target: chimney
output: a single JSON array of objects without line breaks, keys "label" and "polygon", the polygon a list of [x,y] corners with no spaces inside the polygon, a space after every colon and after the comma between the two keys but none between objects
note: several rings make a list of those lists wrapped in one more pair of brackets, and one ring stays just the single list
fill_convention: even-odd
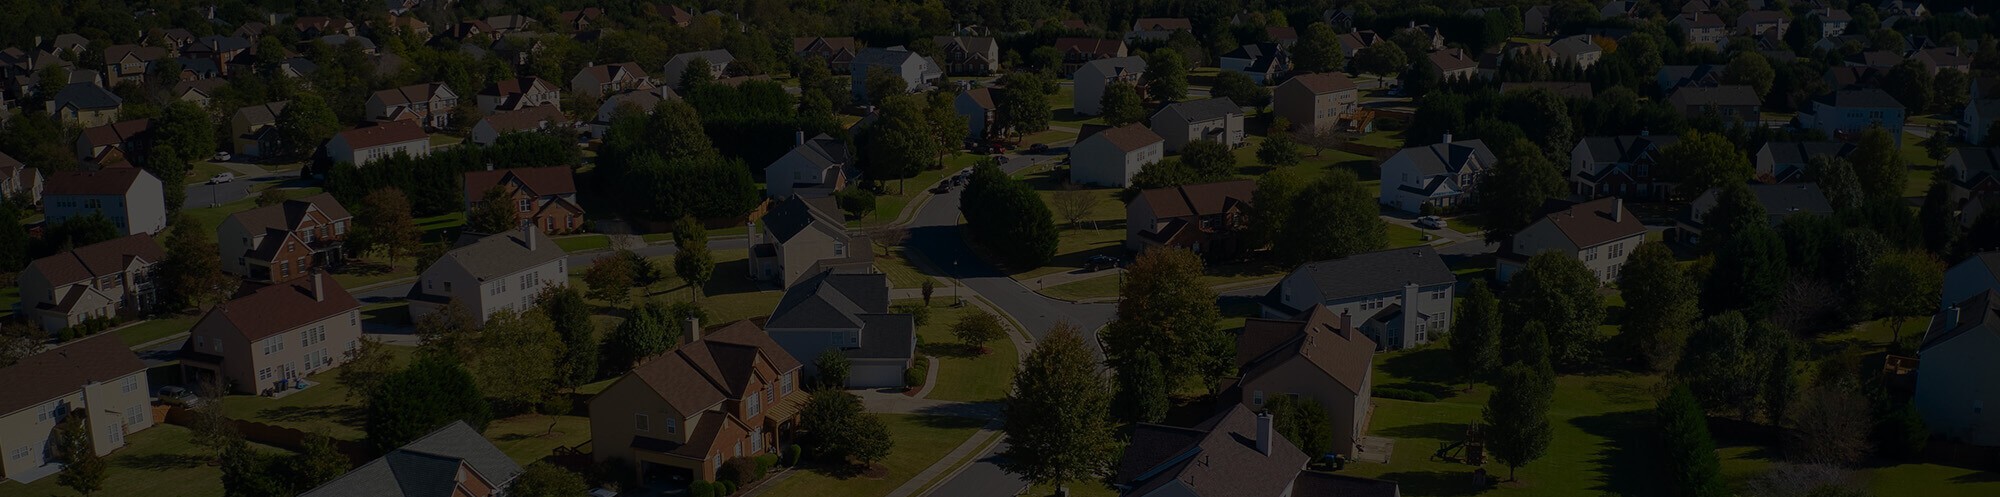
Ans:
[{"label": "chimney", "polygon": [[699,318],[693,317],[688,317],[683,321],[684,328],[685,342],[692,342],[701,338],[701,327]]},{"label": "chimney", "polygon": [[485,170],[489,172],[494,171],[495,167],[493,163],[492,162],[488,162],[485,166]]},{"label": "chimney", "polygon": [[324,279],[324,271],[315,270],[312,276],[312,293],[313,297],[316,302],[325,302]]},{"label": "chimney", "polygon": [[1453,142],[1453,135],[1449,130],[1442,134],[1441,143],[1445,144],[1449,144]]},{"label": "chimney", "polygon": [[1274,435],[1273,432],[1273,416],[1268,412],[1261,412],[1257,414],[1256,427],[1256,450],[1261,454],[1268,456],[1271,454]]},{"label": "chimney", "polygon": [[1623,199],[1620,197],[1614,197],[1614,202],[1612,206],[1611,218],[1615,222],[1622,222],[1622,216],[1624,211],[1623,204]]},{"label": "chimney", "polygon": [[[1415,340],[1418,325],[1424,324],[1422,318],[1419,318],[1421,306],[1419,304],[1421,296],[1419,287],[1413,280],[1405,283],[1402,294],[1401,308],[1403,329],[1399,330],[1401,339],[1391,340],[1392,343],[1408,340]],[[1404,344],[1412,346],[1417,345],[1414,341]],[[1443,305],[1450,305],[1449,301]]]},{"label": "chimney", "polygon": [[795,146],[802,146],[805,141],[805,136],[803,130],[796,130],[795,133]]},{"label": "chimney", "polygon": [[526,248],[531,252],[537,249],[537,237],[534,232],[534,225],[531,223],[522,225],[520,230],[525,241]]},{"label": "chimney", "polygon": [[1959,323],[1961,307],[1957,305],[1948,306],[1944,313],[1945,320],[1943,328],[1947,330],[1956,327]]}]

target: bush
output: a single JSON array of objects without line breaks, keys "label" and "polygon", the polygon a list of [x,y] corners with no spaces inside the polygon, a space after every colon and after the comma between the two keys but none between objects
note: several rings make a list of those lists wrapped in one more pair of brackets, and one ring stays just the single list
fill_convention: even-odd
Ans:
[{"label": "bush", "polygon": [[931,314],[930,306],[920,303],[906,303],[893,306],[896,312],[911,314],[915,325],[920,327],[928,324]]},{"label": "bush", "polygon": [[718,482],[718,489],[716,492],[717,497],[733,495],[737,492],[738,486],[736,482],[728,481]]},{"label": "bush", "polygon": [[755,482],[762,479],[767,468],[751,458],[739,456],[726,460],[718,473],[718,479],[724,482],[741,484]]},{"label": "bush", "polygon": [[1416,391],[1403,389],[1378,387],[1373,390],[1373,396],[1379,398],[1384,398],[1418,402],[1436,402],[1439,400],[1437,396],[1427,392]]},{"label": "bush", "polygon": [[713,497],[715,494],[714,485],[709,482],[696,480],[690,483],[688,488],[690,497]]},{"label": "bush", "polygon": [[763,455],[757,456],[754,460],[757,466],[759,474],[768,474],[769,470],[777,465],[780,457],[776,454],[768,453]]},{"label": "bush", "polygon": [[929,368],[928,357],[922,356],[918,356],[915,360],[912,366],[905,370],[904,377],[906,385],[912,388],[922,387],[926,383]]},{"label": "bush", "polygon": [[800,464],[803,450],[801,446],[797,444],[792,444],[784,448],[785,453],[784,462],[789,466],[795,466]]}]

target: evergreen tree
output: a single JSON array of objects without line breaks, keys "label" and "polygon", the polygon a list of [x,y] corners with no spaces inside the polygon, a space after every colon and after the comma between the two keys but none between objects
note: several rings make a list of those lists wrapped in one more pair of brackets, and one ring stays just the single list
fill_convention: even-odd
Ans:
[{"label": "evergreen tree", "polygon": [[1870,127],[1862,132],[1855,149],[1846,159],[1853,164],[1853,170],[1866,200],[1894,200],[1902,197],[1908,171],[1895,138],[1885,129],[1878,125]]},{"label": "evergreen tree", "polygon": [[1068,483],[1095,480],[1108,472],[1118,457],[1119,448],[1110,414],[1110,395],[1098,373],[1094,355],[1084,342],[1080,331],[1070,324],[1059,323],[1036,346],[1034,350],[1021,365],[1013,381],[1013,389],[1004,402],[1003,429],[1010,446],[1002,454],[1002,469],[1032,483],[1055,486],[1059,491]]},{"label": "evergreen tree", "polygon": [[1957,246],[1962,229],[1952,198],[1950,181],[1948,175],[1935,175],[1926,193],[1918,215],[1924,239],[1924,248],[1934,254],[1947,255]]},{"label": "evergreen tree", "polygon": [[1713,267],[1709,271],[1701,296],[1702,307],[1709,315],[1739,309],[1756,318],[1768,316],[1789,278],[1789,269],[1784,242],[1766,224],[1757,223],[1749,226],[1742,232],[1732,236],[1715,251]]},{"label": "evergreen tree", "polygon": [[1677,497],[1727,497],[1732,495],[1723,479],[1713,441],[1708,430],[1706,417],[1687,385],[1676,385],[1668,396],[1660,401],[1655,411],[1670,490],[1669,495]]},{"label": "evergreen tree", "polygon": [[1166,381],[1158,357],[1151,351],[1141,350],[1130,353],[1130,357],[1120,361],[1121,367],[1116,370],[1117,389],[1114,404],[1120,419],[1137,423],[1156,423],[1164,419],[1170,404],[1169,400],[1170,388]]},{"label": "evergreen tree", "polygon": [[1629,338],[1635,358],[1649,370],[1660,371],[1672,366],[1685,343],[1692,323],[1698,317],[1697,292],[1692,279],[1681,269],[1670,248],[1659,242],[1649,242],[1640,245],[1632,251],[1621,271],[1618,284],[1626,303],[1621,335]]},{"label": "evergreen tree", "polygon": [[1301,191],[1292,201],[1292,210],[1280,232],[1275,248],[1283,259],[1295,263],[1343,257],[1380,249],[1387,245],[1387,228],[1379,217],[1379,209],[1369,189],[1363,186],[1355,174],[1346,170],[1334,170]]},{"label": "evergreen tree", "polygon": [[26,227],[19,222],[22,217],[22,210],[16,202],[9,200],[0,200],[0,272],[17,272],[24,268],[32,260],[31,251],[31,241]]},{"label": "evergreen tree", "polygon": [[95,453],[91,432],[88,427],[89,417],[86,412],[79,410],[71,413],[56,430],[56,447],[64,465],[57,475],[57,483],[87,496],[103,489],[107,474],[107,465],[103,458]]},{"label": "evergreen tree", "polygon": [[1296,446],[1314,461],[1331,451],[1333,439],[1331,418],[1325,407],[1316,400],[1309,397],[1298,397],[1287,395],[1279,395],[1269,399],[1264,406],[1264,411],[1273,415],[1273,429]]},{"label": "evergreen tree", "polygon": [[1482,279],[1474,279],[1456,313],[1448,343],[1455,363],[1468,386],[1479,379],[1488,377],[1500,367],[1500,348],[1503,326],[1499,300]]}]

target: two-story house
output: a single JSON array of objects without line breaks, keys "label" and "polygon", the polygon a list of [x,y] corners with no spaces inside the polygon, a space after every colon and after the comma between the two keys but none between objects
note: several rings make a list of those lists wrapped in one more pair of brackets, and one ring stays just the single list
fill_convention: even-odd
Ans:
[{"label": "two-story house", "polygon": [[799,37],[793,39],[793,52],[800,60],[807,60],[815,57],[826,63],[831,74],[845,74],[850,72],[849,65],[858,51],[858,46],[853,37]]},{"label": "two-story house", "polygon": [[1301,265],[1279,281],[1261,300],[1261,317],[1276,319],[1298,319],[1317,304],[1334,314],[1361,317],[1360,329],[1383,351],[1425,344],[1450,329],[1456,278],[1431,246],[1423,245],[1354,255],[1344,258],[1310,262]]},{"label": "two-story house", "polygon": [[1254,204],[1255,181],[1250,180],[1229,181],[1142,190],[1126,207],[1126,229],[1125,248],[1137,252],[1156,247],[1176,247],[1213,257],[1229,257],[1257,247],[1245,247],[1240,245],[1240,235],[1248,228],[1250,207]]},{"label": "two-story house", "polygon": [[44,330],[54,333],[89,319],[136,315],[151,311],[157,301],[156,270],[165,257],[164,251],[151,234],[139,233],[77,248],[32,261],[17,277],[20,292],[19,315],[31,317]]},{"label": "two-story house", "polygon": [[105,65],[102,72],[106,80],[106,84],[112,86],[122,82],[135,83],[144,83],[155,63],[168,57],[167,48],[125,44],[109,46],[104,49],[104,57]]},{"label": "two-story house", "polygon": [[484,117],[474,124],[468,136],[468,141],[481,145],[492,145],[502,136],[512,133],[537,132],[548,130],[560,131],[569,129],[567,116],[554,105],[544,105],[513,110],[504,110]]},{"label": "two-story house", "polygon": [[1219,68],[1224,71],[1235,71],[1245,74],[1253,81],[1261,85],[1267,85],[1291,70],[1291,56],[1288,50],[1274,42],[1243,45],[1219,57]]},{"label": "two-story house", "polygon": [[1575,257],[1589,269],[1601,283],[1610,284],[1617,281],[1627,257],[1646,238],[1647,228],[1627,209],[1621,197],[1606,197],[1586,202],[1573,204],[1561,201],[1552,201],[1544,207],[1545,214],[1510,238],[1496,257],[1496,274],[1501,282],[1509,281],[1524,268],[1531,257],[1546,252],[1556,252]]},{"label": "two-story house", "polygon": [[1193,32],[1193,27],[1189,18],[1141,18],[1136,20],[1127,34],[1127,40],[1155,42],[1167,40],[1175,31],[1182,31]]},{"label": "two-story house", "polygon": [[442,82],[418,84],[374,92],[365,103],[367,118],[379,121],[413,121],[430,130],[449,127],[451,114],[458,103],[459,96]]},{"label": "two-story house", "polygon": [[983,142],[989,137],[998,135],[999,131],[993,127],[997,117],[995,105],[992,96],[992,89],[988,87],[966,88],[955,95],[953,104],[954,112],[966,120],[968,125],[966,139],[976,142]]},{"label": "two-story house", "polygon": [[150,408],[152,392],[145,364],[114,333],[104,333],[57,346],[23,358],[11,366],[0,367],[0,385],[6,385],[5,395],[0,395],[0,478],[28,483],[59,473],[63,467],[56,443],[58,427],[72,416],[84,416],[93,451],[101,457],[125,446],[125,437],[154,425]]},{"label": "two-story house", "polygon": [[1671,95],[1681,88],[1690,87],[1711,87],[1720,85],[1725,67],[1712,64],[1701,64],[1697,65],[1662,65],[1655,75],[1655,82],[1661,95]]},{"label": "two-story house", "polygon": [[[212,35],[201,37],[192,44],[181,48],[181,58],[201,61],[215,72],[214,76],[227,76],[233,70],[231,66],[237,65],[239,59],[246,58],[253,47],[251,40],[245,37]],[[189,67],[184,60],[182,66]]]},{"label": "two-story house", "polygon": [[477,207],[483,200],[487,191],[498,187],[505,192],[520,224],[540,227],[547,234],[561,234],[577,232],[583,228],[583,208],[577,203],[576,188],[571,169],[565,166],[505,169],[469,172],[464,174],[464,195],[467,211]]},{"label": "two-story house", "polygon": [[1233,149],[1242,145],[1245,135],[1243,124],[1244,115],[1240,106],[1226,97],[1216,97],[1207,99],[1174,103],[1164,106],[1149,119],[1151,129],[1163,138],[1165,152],[1177,153],[1189,143],[1200,140],[1212,141]]},{"label": "two-story house", "polygon": [[1843,141],[1857,137],[1870,126],[1882,126],[1901,145],[1906,114],[1904,106],[1888,93],[1878,88],[1840,90],[1814,99],[1809,110],[1800,113],[1796,119],[1802,127],[1819,130],[1829,136]]},{"label": "two-story house", "polygon": [[1071,37],[1065,37],[1056,39],[1053,47],[1063,54],[1062,74],[1067,75],[1073,74],[1086,64],[1092,61],[1106,59],[1124,58],[1128,56],[1128,48],[1123,40]]},{"label": "two-story house", "polygon": [[933,43],[938,46],[942,54],[946,74],[951,75],[983,76],[994,74],[1000,70],[1000,51],[997,43],[992,37],[960,36],[939,36],[933,38]]},{"label": "two-story house", "polygon": [[1470,78],[1478,74],[1479,66],[1479,57],[1475,54],[1462,49],[1453,48],[1429,53],[1427,59],[1441,77],[1446,80]]},{"label": "two-story house", "polygon": [[344,242],[353,226],[352,216],[331,194],[324,193],[231,214],[217,227],[217,243],[224,272],[254,282],[281,283],[304,278],[319,269],[340,267],[345,261]]},{"label": "two-story house", "polygon": [[602,139],[608,132],[613,118],[620,112],[628,109],[649,116],[662,100],[676,100],[680,97],[667,87],[653,87],[646,90],[631,89],[609,94],[598,106],[594,118],[588,125],[587,135]]},{"label": "two-story house", "polygon": [[1774,141],[1765,143],[1753,156],[1756,181],[1769,184],[1805,181],[1805,172],[1814,157],[1845,158],[1857,148],[1853,143],[1827,141],[1813,142]]},{"label": "two-story house", "polygon": [[688,343],[639,364],[591,399],[589,411],[594,460],[601,464],[617,461],[642,479],[714,481],[726,460],[773,453],[791,441],[808,395],[803,388],[802,362],[749,321],[740,321],[704,334],[697,323],[689,323]]},{"label": "two-story house", "polygon": [[1938,174],[1942,175],[1951,183],[1950,195],[1953,200],[1958,201],[1962,224],[1969,228],[2000,198],[2000,175],[2000,148],[1967,146],[1954,149],[1948,154]]},{"label": "two-story house", "polygon": [[44,204],[47,224],[59,224],[73,217],[97,214],[109,219],[121,235],[140,233],[157,233],[167,226],[167,214],[161,180],[140,168],[126,167],[114,167],[93,171],[68,170],[56,172],[49,177],[44,189]]},{"label": "two-story house", "polygon": [[[716,80],[725,77],[729,65],[735,61],[735,57],[726,50],[716,49],[676,54],[663,66],[662,81],[664,86],[679,88],[683,76],[689,65],[699,61],[707,66],[710,75]],[[683,92],[689,89],[680,88]]]},{"label": "two-story house", "polygon": [[837,206],[831,197],[788,196],[780,198],[761,219],[763,229],[751,228],[751,256],[748,267],[753,278],[771,282],[781,287],[790,287],[807,277],[829,269],[864,272],[872,271],[872,252],[868,239],[847,234]]},{"label": "two-story house", "polygon": [[1355,30],[1339,35],[1338,39],[1344,56],[1350,59],[1356,56],[1359,51],[1375,44],[1388,42],[1387,37],[1381,36],[1373,30]]},{"label": "two-story house", "polygon": [[123,161],[142,160],[147,157],[153,135],[152,121],[148,119],[135,119],[87,128],[78,135],[75,146],[77,159],[84,162],[95,164],[112,164]]},{"label": "two-story house", "polygon": [[490,84],[480,91],[476,97],[481,112],[486,114],[523,109],[531,107],[542,106],[560,107],[561,93],[556,85],[546,80],[535,77],[526,77],[498,81]]},{"label": "two-story house", "polygon": [[795,144],[791,151],[780,157],[765,169],[767,194],[774,198],[797,195],[802,196],[827,196],[844,188],[861,174],[852,162],[852,157],[844,141],[822,133],[809,140],[805,139],[803,132],[795,132]]},{"label": "two-story house", "polygon": [[360,303],[333,278],[317,270],[310,277],[258,288],[211,308],[193,327],[179,354],[188,377],[201,381],[218,380],[236,393],[265,395],[287,389],[298,389],[311,386],[306,377],[338,366],[351,359],[363,339],[359,322]]},{"label": "two-story house", "polygon": [[570,80],[570,91],[596,99],[631,90],[651,90],[654,86],[651,80],[635,61],[611,64],[593,65],[586,67]]},{"label": "two-story house", "polygon": [[1437,209],[1456,209],[1472,198],[1485,173],[1497,162],[1497,158],[1484,142],[1478,139],[1454,141],[1451,134],[1446,133],[1438,144],[1401,149],[1382,164],[1378,200],[1381,204],[1403,212],[1422,213],[1427,205]]},{"label": "two-story house", "polygon": [[1692,12],[1678,15],[1672,18],[1670,22],[1680,30],[1689,46],[1702,46],[1719,50],[1723,49],[1727,45],[1728,28],[1725,22],[1716,14],[1709,12]]},{"label": "two-story house", "polygon": [[85,128],[109,124],[116,119],[121,108],[123,99],[110,91],[92,82],[73,82],[65,86],[45,104],[48,112],[61,123]]},{"label": "two-story house", "polygon": [[412,321],[443,310],[455,301],[481,324],[500,310],[524,311],[534,304],[537,293],[545,286],[568,284],[567,253],[536,229],[525,226],[520,229],[491,235],[463,234],[456,246],[422,272],[408,294],[409,306]]},{"label": "two-story house", "polygon": [[1070,148],[1071,172],[1070,181],[1079,184],[1112,187],[1129,187],[1132,178],[1147,165],[1160,162],[1164,156],[1164,139],[1138,122],[1120,127],[1112,128],[1087,124],[1082,137]]},{"label": "two-story house", "polygon": [[1685,117],[1691,119],[1713,116],[1721,119],[1725,125],[1749,127],[1761,126],[1761,98],[1752,87],[1745,85],[1720,85],[1712,87],[1687,87],[1676,90],[1668,99],[1671,106]]},{"label": "two-story house", "polygon": [[[915,353],[915,324],[911,314],[891,313],[889,306],[890,282],[885,274],[861,274],[826,271],[811,276],[788,289],[764,326],[770,338],[792,356],[816,358],[826,350],[837,350],[848,358],[851,366],[846,388],[904,387],[904,371],[911,366]],[[806,374],[817,374],[816,365],[805,364]]]},{"label": "two-story house", "polygon": [[1769,33],[1775,32],[1781,35],[1790,29],[1791,19],[1785,12],[1774,10],[1748,10],[1739,15],[1736,26],[1739,33],[1755,38],[1765,36]]},{"label": "two-story house", "polygon": [[900,78],[905,84],[905,91],[914,92],[929,89],[931,82],[943,78],[943,71],[935,61],[899,46],[887,48],[863,48],[849,64],[852,96],[858,102],[869,101],[868,74],[877,69],[890,72]]},{"label": "two-story house", "polygon": [[1096,59],[1082,63],[1073,73],[1073,88],[1072,111],[1078,115],[1096,115],[1102,112],[1101,105],[1102,97],[1108,86],[1115,83],[1125,83],[1143,86],[1142,82],[1147,66],[1144,58],[1133,56],[1121,56],[1122,57]]},{"label": "two-story house", "polygon": [[329,159],[335,163],[350,163],[360,166],[401,154],[414,158],[427,157],[431,150],[430,136],[418,124],[408,121],[379,122],[371,126],[351,129],[336,134],[324,147]]},{"label": "two-story house", "polygon": [[[1990,289],[1981,289],[1966,298],[1951,302],[1932,318],[1918,350],[1921,374],[1917,375],[1913,404],[1924,419],[1926,427],[1934,433],[1968,445],[1986,447],[2000,445],[2000,434],[1991,426],[2000,420],[2000,413],[1985,411],[1987,401],[2000,402],[2000,396],[1988,387],[1990,381],[2000,381],[2000,372],[1991,366],[1994,353],[2000,353],[2000,322],[1993,317],[2000,314],[2000,293]],[[1967,262],[1980,260],[1990,256],[1984,255]]]},{"label": "two-story house", "polygon": [[[1818,185],[1809,183],[1793,184],[1753,184],[1746,187],[1766,213],[1770,226],[1774,228],[1791,216],[1810,214],[1822,216],[1833,216],[1836,212]],[[1676,233],[1682,242],[1691,245],[1697,244],[1703,231],[1705,218],[1717,206],[1722,190],[1711,188],[1691,201],[1685,214],[1676,220]]]},{"label": "two-story house", "polygon": [[1373,358],[1377,345],[1354,326],[1355,315],[1335,315],[1322,305],[1315,305],[1296,319],[1249,318],[1237,336],[1235,362],[1239,376],[1233,383],[1238,402],[1245,407],[1262,410],[1270,399],[1281,395],[1316,402],[1324,408],[1331,419],[1333,454],[1353,458],[1361,438],[1367,430],[1371,405]]},{"label": "two-story house", "polygon": [[515,478],[523,472],[522,468],[478,431],[462,421],[453,422],[315,488],[301,493],[299,497],[415,496],[420,494],[402,489],[438,489],[440,494],[456,497],[504,497]]},{"label": "two-story house", "polygon": [[1275,428],[1276,421],[1271,412],[1258,413],[1237,403],[1191,427],[1143,423],[1133,425],[1129,441],[1110,478],[1121,497],[1225,497],[1248,496],[1334,497],[1400,497],[1400,487],[1395,482],[1305,470],[1308,464],[1324,456],[1306,454]]},{"label": "two-story house", "polygon": [[1336,72],[1296,75],[1275,88],[1272,94],[1272,110],[1291,123],[1294,131],[1315,132],[1340,129],[1343,116],[1347,116],[1359,107],[1359,94],[1357,85],[1344,74]]},{"label": "two-story house", "polygon": [[274,156],[282,146],[280,134],[276,124],[289,102],[288,100],[249,106],[238,109],[232,116],[230,122],[231,139],[237,156],[247,159],[253,159]]},{"label": "two-story house", "polygon": [[38,169],[28,166],[0,151],[0,194],[9,199],[25,199],[27,205],[36,206],[41,205],[44,191],[44,178]]},{"label": "two-story house", "polygon": [[1590,35],[1574,35],[1553,40],[1548,43],[1549,48],[1559,60],[1572,64],[1581,69],[1587,69],[1594,65],[1602,58],[1603,48],[1595,43]]},{"label": "two-story house", "polygon": [[1584,137],[1572,150],[1569,177],[1574,194],[1588,198],[1616,195],[1634,198],[1660,198],[1671,190],[1671,185],[1655,174],[1655,169],[1661,150],[1677,142],[1679,138],[1675,136],[1652,136],[1649,132],[1637,135]]}]

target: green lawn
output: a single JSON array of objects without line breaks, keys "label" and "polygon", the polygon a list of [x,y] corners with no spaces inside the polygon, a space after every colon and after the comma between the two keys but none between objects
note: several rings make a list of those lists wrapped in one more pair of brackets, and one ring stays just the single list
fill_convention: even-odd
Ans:
[{"label": "green lawn", "polygon": [[[973,402],[996,401],[1004,398],[1010,387],[1017,359],[1016,349],[1011,339],[1003,338],[986,344],[987,352],[981,354],[952,335],[951,328],[962,316],[983,311],[973,306],[952,307],[947,304],[948,298],[934,298],[928,323],[918,329],[921,341],[920,354],[937,357],[938,377],[926,398],[940,400]],[[920,303],[920,300],[902,300],[898,304]]]},{"label": "green lawn", "polygon": [[608,249],[611,241],[607,235],[595,234],[568,236],[557,238],[554,241],[567,252],[575,253],[584,251]]},{"label": "green lawn", "polygon": [[[905,250],[901,247],[895,247],[885,254],[878,253],[875,257],[874,266],[888,277],[892,288],[921,288],[924,281],[937,281],[915,268],[905,256]],[[945,286],[941,283],[934,283],[935,286]]]},{"label": "green lawn", "polygon": [[[204,497],[223,495],[220,467],[209,464],[213,454],[192,443],[189,429],[163,423],[126,437],[126,446],[112,453],[107,459],[106,478],[102,489],[95,496]],[[56,476],[49,476],[28,484],[0,479],[0,494],[12,497],[66,497],[81,495],[60,485]],[[281,449],[255,444],[251,445],[257,449],[272,453],[288,453]]]},{"label": "green lawn", "polygon": [[857,476],[836,475],[822,469],[801,469],[763,494],[774,496],[810,495],[822,497],[873,497],[886,495],[944,457],[948,453],[973,435],[986,422],[963,418],[937,416],[877,414],[887,425],[894,447],[887,459],[877,463],[887,468],[887,475],[879,479]]},{"label": "green lawn", "polygon": [[[590,440],[589,418],[581,416],[568,416],[523,415],[492,421],[484,432],[484,436],[516,462],[524,466],[552,455],[557,447],[573,447]],[[551,424],[552,418],[554,422],[553,431]]]},{"label": "green lawn", "polygon": [[20,294],[18,285],[10,285],[4,288],[0,288],[0,316],[12,316],[12,309],[20,300]]},{"label": "green lawn", "polygon": [[1408,247],[1431,243],[1423,238],[1429,234],[1423,231],[1398,224],[1383,223],[1387,229],[1388,247],[1393,248]]},{"label": "green lawn", "polygon": [[[206,204],[191,198],[188,203],[188,208],[184,208],[182,212],[192,216],[204,227],[204,232],[213,235],[223,220],[231,214],[255,208],[256,194],[262,190],[253,188],[252,195],[242,199],[213,207],[194,208]],[[296,199],[318,194],[322,192],[321,188],[313,187],[284,190],[288,198]]]},{"label": "green lawn", "polygon": [[233,170],[221,165],[216,164],[206,161],[199,161],[194,163],[190,174],[185,179],[184,184],[204,184],[212,177],[217,174],[227,172],[233,172]]},{"label": "green lawn", "polygon": [[1080,272],[1089,257],[1096,255],[1111,255],[1123,258],[1126,254],[1121,246],[1126,234],[1124,228],[1125,204],[1118,199],[1120,188],[1087,188],[1076,190],[1088,195],[1095,202],[1084,212],[1076,225],[1071,225],[1059,208],[1058,197],[1068,195],[1071,187],[1060,180],[1052,167],[1044,165],[1022,170],[1015,173],[1036,190],[1055,218],[1056,225],[1061,228],[1059,245],[1054,258],[1042,267],[1025,270],[1011,275],[1018,280],[1026,280],[1059,273]]},{"label": "green lawn", "polygon": [[199,320],[200,315],[180,315],[176,314],[161,317],[136,324],[114,331],[128,347],[133,347],[187,331]]},{"label": "green lawn", "polygon": [[927,195],[927,189],[942,179],[977,161],[981,156],[975,154],[961,153],[946,159],[944,168],[938,169],[928,169],[911,178],[891,181],[882,186],[886,193],[876,197],[876,211],[848,223],[853,226],[861,227],[887,224],[894,221],[908,205],[920,196]]},{"label": "green lawn", "polygon": [[1079,300],[1114,297],[1118,295],[1120,278],[1108,273],[1103,276],[1080,280],[1056,285],[1041,289],[1040,293],[1053,298],[1072,300]]},{"label": "green lawn", "polygon": [[[712,251],[716,264],[711,280],[705,285],[699,303],[717,324],[770,314],[782,296],[782,291],[764,290],[748,278],[747,251],[742,249]],[[684,282],[671,273],[671,255],[648,259],[666,275],[664,279],[641,292],[636,288],[632,298],[653,298],[671,301],[689,299],[689,290]],[[583,275],[588,268],[576,268],[571,271],[569,283],[587,291],[588,285],[583,282]],[[589,303],[600,308],[610,306],[608,302],[592,299]]]},{"label": "green lawn", "polygon": [[1463,215],[1461,216],[1448,219],[1446,225],[1447,228],[1460,233],[1471,235],[1483,232],[1485,228],[1477,215]]},{"label": "green lawn", "polygon": [[[348,398],[349,388],[338,381],[337,368],[307,377],[316,385],[281,398],[274,398],[251,395],[229,395],[223,401],[223,413],[232,418],[250,420],[313,432],[322,432],[337,439],[358,440],[365,438],[364,430],[365,413],[359,404]],[[406,361],[415,351],[414,347],[389,345],[384,348],[396,356],[399,364]]]}]

